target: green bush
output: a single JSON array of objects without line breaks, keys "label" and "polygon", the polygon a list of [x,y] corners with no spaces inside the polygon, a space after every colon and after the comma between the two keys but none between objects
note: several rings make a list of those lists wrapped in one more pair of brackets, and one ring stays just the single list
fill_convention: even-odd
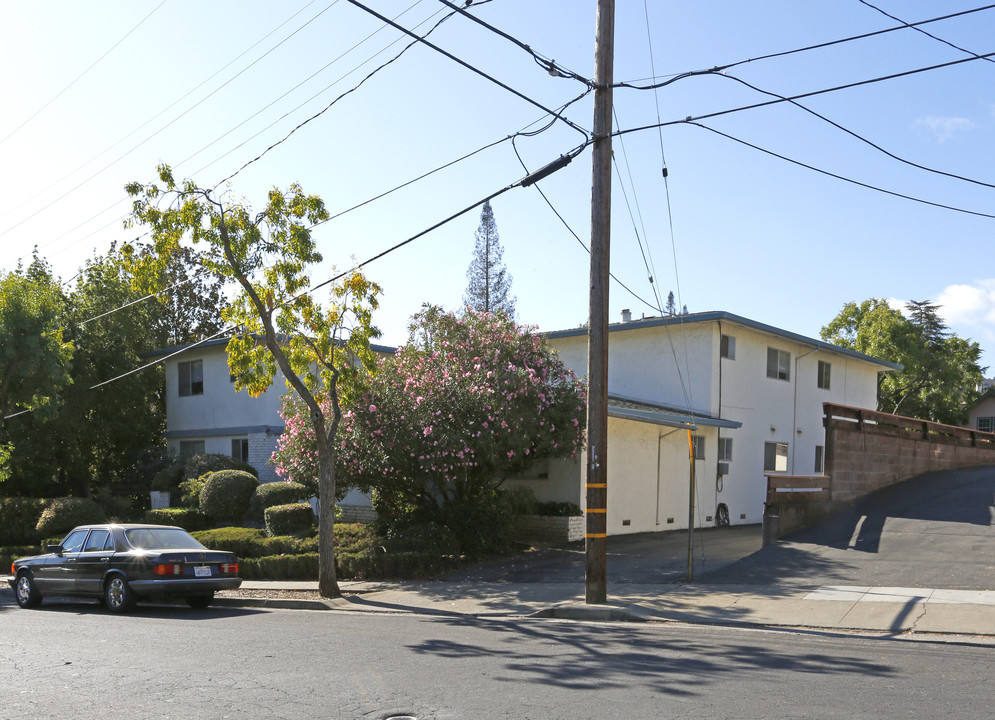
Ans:
[{"label": "green bush", "polygon": [[277,536],[288,535],[301,536],[310,534],[314,526],[314,514],[311,505],[307,503],[293,503],[268,507],[264,512],[266,531],[269,536]]},{"label": "green bush", "polygon": [[383,542],[383,547],[390,553],[407,553],[416,552],[441,556],[446,555],[458,555],[460,551],[460,542],[450,529],[437,523],[427,522],[399,529],[386,537]]},{"label": "green bush", "polygon": [[207,480],[200,494],[200,510],[215,522],[239,522],[247,513],[251,499],[258,485],[258,479],[250,473],[239,470],[222,470],[213,472]]},{"label": "green bush", "polygon": [[14,560],[44,553],[42,548],[36,545],[12,545],[8,546],[0,546],[0,574],[6,574]]},{"label": "green bush", "polygon": [[98,504],[91,500],[84,498],[69,497],[55,499],[42,513],[35,528],[40,535],[44,537],[65,534],[78,525],[92,524],[105,522],[105,517],[103,511]]},{"label": "green bush", "polygon": [[[225,527],[191,533],[197,540],[210,549],[223,550],[235,553],[240,558],[258,558],[271,555],[318,553],[319,537],[301,538],[286,536],[267,537],[262,529],[234,527]],[[366,552],[383,544],[376,536],[371,526],[359,523],[343,523],[335,525],[335,542],[336,552]]]},{"label": "green bush", "polygon": [[151,489],[154,491],[171,491],[177,488],[183,478],[184,470],[184,466],[182,463],[167,467],[157,472],[153,477],[151,483]]},{"label": "green bush", "polygon": [[374,551],[359,553],[336,553],[336,574],[339,579],[361,579],[368,580],[391,579],[405,580],[429,578],[456,567],[457,562],[454,558],[419,552],[409,552],[387,553]]},{"label": "green bush", "polygon": [[151,510],[145,512],[143,522],[151,524],[169,525],[178,526],[190,532],[206,529],[210,523],[208,518],[198,510],[193,508],[180,507]]},{"label": "green bush", "polygon": [[304,485],[294,482],[279,481],[260,484],[256,490],[250,504],[249,516],[253,521],[261,523],[264,521],[264,511],[269,507],[306,501],[310,494],[308,490]]},{"label": "green bush", "polygon": [[542,516],[567,517],[570,516],[582,516],[583,512],[579,506],[571,502],[543,502],[537,504],[534,514]]},{"label": "green bush", "polygon": [[178,502],[183,506],[189,508],[199,508],[200,499],[200,495],[207,481],[213,473],[209,472],[199,477],[182,481],[179,485],[179,491]]},{"label": "green bush", "polygon": [[48,501],[43,499],[16,497],[0,498],[0,545],[17,545],[35,543],[40,542],[41,536],[36,529],[39,519]]},{"label": "green bush", "polygon": [[188,480],[194,478],[198,478],[207,473],[225,470],[237,470],[248,472],[258,479],[258,471],[250,465],[229,456],[218,454],[193,454],[185,462],[182,480]]}]

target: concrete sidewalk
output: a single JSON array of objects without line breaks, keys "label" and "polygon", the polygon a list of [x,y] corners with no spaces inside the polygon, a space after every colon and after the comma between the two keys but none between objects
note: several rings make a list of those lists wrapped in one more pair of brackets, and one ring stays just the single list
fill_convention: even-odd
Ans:
[{"label": "concrete sidewalk", "polygon": [[[834,631],[860,631],[881,634],[939,634],[995,638],[995,592],[907,588],[876,588],[861,586],[797,587],[685,584],[610,584],[606,605],[589,605],[584,602],[584,585],[556,583],[460,583],[427,581],[414,583],[341,582],[343,597],[332,600],[269,599],[257,603],[251,598],[218,598],[218,605],[289,607],[375,613],[417,613],[435,615],[494,617],[542,617],[597,621],[654,621],[746,626],[806,628]],[[268,582],[246,581],[241,589],[317,591],[317,582]]]}]

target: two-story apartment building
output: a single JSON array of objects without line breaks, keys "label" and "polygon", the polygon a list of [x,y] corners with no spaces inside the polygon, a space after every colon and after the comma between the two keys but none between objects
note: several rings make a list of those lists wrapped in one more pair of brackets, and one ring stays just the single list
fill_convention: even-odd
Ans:
[{"label": "two-story apartment building", "polygon": [[166,438],[168,450],[179,457],[197,453],[211,453],[229,455],[252,465],[259,473],[260,481],[265,482],[279,479],[268,462],[284,426],[280,416],[281,396],[285,389],[284,377],[279,370],[271,388],[255,399],[246,391],[236,392],[234,379],[229,370],[226,351],[227,337],[196,345],[167,348],[153,353],[151,357],[167,357],[164,363],[166,390]]},{"label": "two-story apartment building", "polygon": [[[609,534],[688,528],[690,501],[690,446],[695,458],[695,525],[761,523],[767,474],[822,475],[825,461],[824,401],[875,410],[878,374],[899,366],[726,312],[709,312],[679,316],[633,320],[624,312],[623,322],[609,326],[608,529]],[[527,478],[513,480],[531,486],[540,500],[570,500],[583,506],[586,460],[548,463]],[[567,366],[582,377],[587,371],[587,328],[549,332],[545,335]]]}]

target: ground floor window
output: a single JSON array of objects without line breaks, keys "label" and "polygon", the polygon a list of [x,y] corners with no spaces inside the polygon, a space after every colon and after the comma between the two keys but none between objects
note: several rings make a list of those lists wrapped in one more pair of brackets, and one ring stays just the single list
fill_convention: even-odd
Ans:
[{"label": "ground floor window", "polygon": [[816,474],[820,474],[824,473],[824,446],[815,446],[815,456],[814,471]]},{"label": "ground floor window", "polygon": [[787,472],[788,443],[772,442],[765,442],[764,455],[764,468],[765,472]]},{"label": "ground floor window", "polygon": [[983,432],[989,432],[987,433],[995,432],[995,417],[977,417],[977,430]]},{"label": "ground floor window", "polygon": [[193,440],[191,441],[180,441],[179,445],[180,457],[183,458],[187,458],[195,454],[201,454],[205,453],[205,444],[203,440]]},{"label": "ground floor window", "polygon": [[231,439],[231,455],[233,458],[242,462],[248,462],[249,445],[247,438]]}]

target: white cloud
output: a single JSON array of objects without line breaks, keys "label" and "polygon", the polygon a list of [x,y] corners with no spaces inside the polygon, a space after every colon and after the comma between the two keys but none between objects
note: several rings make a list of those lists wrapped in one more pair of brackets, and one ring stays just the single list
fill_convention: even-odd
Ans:
[{"label": "white cloud", "polygon": [[966,131],[972,129],[976,126],[974,122],[967,118],[955,117],[925,116],[916,120],[915,125],[918,127],[923,127],[930,131],[941,144],[955,135]]},{"label": "white cloud", "polygon": [[995,279],[973,281],[970,285],[963,284],[951,285],[942,290],[935,301],[940,307],[940,314],[950,325],[982,325],[995,324]]}]

